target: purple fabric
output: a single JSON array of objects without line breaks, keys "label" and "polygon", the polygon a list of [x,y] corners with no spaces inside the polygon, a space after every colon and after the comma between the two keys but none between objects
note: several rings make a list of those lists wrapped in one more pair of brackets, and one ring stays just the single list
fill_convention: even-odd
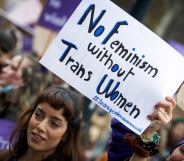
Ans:
[{"label": "purple fabric", "polygon": [[178,141],[176,143],[172,148],[170,154],[178,147],[183,144],[184,144],[184,137],[182,138]]},{"label": "purple fabric", "polygon": [[133,152],[133,151],[124,141],[124,135],[127,133],[134,133],[131,131],[125,126],[117,120],[114,117],[111,122],[112,133],[111,134],[111,139],[109,143],[108,152],[108,161],[123,161],[123,160],[128,158],[132,156]]},{"label": "purple fabric", "polygon": [[57,1],[53,0],[48,0],[44,8],[39,20],[38,24],[47,28],[53,31],[57,32],[63,27],[67,20],[71,15],[73,12],[77,7],[81,1],[82,0],[76,0],[72,1],[68,0],[61,0]]},{"label": "purple fabric", "polygon": [[0,150],[7,149],[9,144],[9,138],[12,131],[15,126],[15,123],[11,121],[7,120],[0,119]]},{"label": "purple fabric", "polygon": [[169,43],[172,47],[176,49],[183,57],[184,55],[184,45],[179,43],[174,40],[170,40]]},{"label": "purple fabric", "polygon": [[32,49],[33,43],[33,37],[29,36],[28,37],[24,37],[23,39],[22,46],[22,51],[26,52],[30,52],[34,49]]}]

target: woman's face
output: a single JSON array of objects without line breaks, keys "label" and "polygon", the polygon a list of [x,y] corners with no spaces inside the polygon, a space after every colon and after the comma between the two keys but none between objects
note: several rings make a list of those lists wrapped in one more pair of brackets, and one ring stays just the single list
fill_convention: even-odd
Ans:
[{"label": "woman's face", "polygon": [[18,56],[13,57],[9,64],[6,66],[2,68],[2,71],[1,76],[0,74],[2,84],[6,85],[13,84],[11,85],[16,85],[18,87],[23,84],[22,76],[23,72],[23,71],[25,68],[29,68],[32,64],[30,60],[25,56],[20,55],[16,55]]},{"label": "woman's face", "polygon": [[63,115],[63,109],[57,110],[56,110],[47,103],[39,103],[33,114],[30,120],[28,127],[27,136],[29,149],[30,147],[32,150],[39,151],[52,152],[54,151],[56,147],[63,138],[68,126],[68,123]]},{"label": "woman's face", "polygon": [[178,122],[178,124],[177,122],[173,128],[172,127],[171,136],[174,143],[178,140],[182,138],[184,135],[184,123]]},{"label": "woman's face", "polygon": [[175,149],[172,153],[168,158],[167,161],[184,161],[184,144],[181,145]]}]

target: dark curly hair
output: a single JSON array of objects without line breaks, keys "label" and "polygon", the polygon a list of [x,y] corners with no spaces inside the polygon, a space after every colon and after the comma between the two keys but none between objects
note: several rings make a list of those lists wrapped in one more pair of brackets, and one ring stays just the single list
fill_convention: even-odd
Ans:
[{"label": "dark curly hair", "polygon": [[[66,132],[64,135],[65,140],[60,142],[56,148],[55,152],[43,160],[44,161],[82,161],[82,156],[79,147],[79,142],[78,144],[79,138],[79,134],[82,118],[80,99],[77,95],[76,93],[65,88],[54,86],[56,87],[50,87],[39,95],[35,101],[32,107],[26,110],[21,116],[17,124],[17,127],[15,128],[10,140],[10,145],[14,145],[8,149],[10,149],[10,150],[8,154],[8,160],[13,157],[18,158],[20,158],[26,152],[28,148],[27,137],[27,132],[29,121],[38,104],[44,102],[46,102],[50,104],[54,109],[58,110],[62,108],[63,110],[64,108],[64,112],[63,114],[66,119],[68,122],[68,127]],[[1,154],[0,156],[0,161],[1,159]]]}]

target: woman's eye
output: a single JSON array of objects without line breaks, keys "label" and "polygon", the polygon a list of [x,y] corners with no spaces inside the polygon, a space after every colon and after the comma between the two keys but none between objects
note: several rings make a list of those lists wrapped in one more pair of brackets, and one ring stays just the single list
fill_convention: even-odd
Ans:
[{"label": "woman's eye", "polygon": [[184,144],[180,146],[180,150],[184,155]]},{"label": "woman's eye", "polygon": [[55,128],[60,127],[59,123],[54,122],[50,122],[50,125]]},{"label": "woman's eye", "polygon": [[35,113],[35,118],[37,119],[41,119],[43,117],[41,113],[37,111]]}]

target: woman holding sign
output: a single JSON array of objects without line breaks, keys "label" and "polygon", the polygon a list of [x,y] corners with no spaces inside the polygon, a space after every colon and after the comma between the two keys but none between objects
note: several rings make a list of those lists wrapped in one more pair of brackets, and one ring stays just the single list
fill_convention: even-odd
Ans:
[{"label": "woman holding sign", "polygon": [[76,94],[69,90],[61,87],[50,87],[39,95],[36,100],[32,107],[25,111],[18,121],[17,126],[11,138],[10,144],[11,148],[7,151],[0,152],[0,161],[64,161],[82,161],[82,159],[78,144],[79,131],[80,129],[82,115],[80,106],[79,99]]},{"label": "woman holding sign", "polygon": [[[111,140],[108,151],[108,161],[121,161],[126,160],[131,157],[131,161],[145,161],[149,158],[148,157],[153,155],[159,152],[159,138],[158,133],[156,133],[157,130],[168,123],[172,118],[172,112],[174,108],[176,105],[174,98],[170,97],[166,97],[165,100],[158,102],[155,106],[155,111],[150,115],[148,117],[152,122],[151,124],[140,137],[128,129],[118,121],[114,119],[111,125],[112,129],[112,133]],[[172,161],[174,160],[170,160],[168,161]],[[128,144],[129,146],[126,145]]]}]

